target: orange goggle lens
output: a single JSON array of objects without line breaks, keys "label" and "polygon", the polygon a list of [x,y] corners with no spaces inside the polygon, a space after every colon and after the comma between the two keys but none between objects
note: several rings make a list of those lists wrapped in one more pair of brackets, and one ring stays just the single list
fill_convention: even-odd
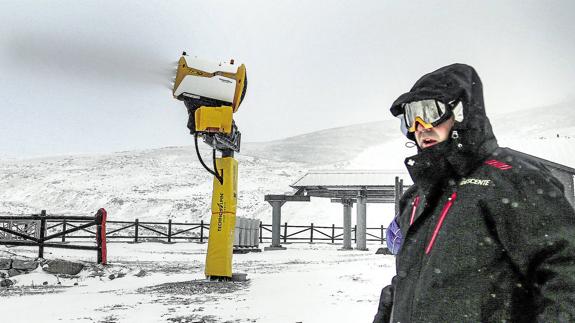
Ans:
[{"label": "orange goggle lens", "polygon": [[417,127],[417,124],[420,123],[425,129],[429,129],[433,128],[433,125],[423,120],[421,117],[417,116],[415,119],[415,120],[408,130],[410,132],[415,132]]}]

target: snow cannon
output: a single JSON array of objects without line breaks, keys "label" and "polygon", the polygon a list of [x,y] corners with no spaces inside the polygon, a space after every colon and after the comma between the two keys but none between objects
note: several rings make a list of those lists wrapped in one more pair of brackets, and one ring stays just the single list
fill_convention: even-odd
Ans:
[{"label": "snow cannon", "polygon": [[[207,144],[216,148],[231,149],[239,153],[240,143],[240,134],[233,120],[233,115],[238,109],[245,96],[247,88],[246,67],[242,64],[238,66],[233,59],[228,63],[218,63],[191,57],[184,52],[179,60],[173,87],[173,98],[183,101],[188,110],[188,126],[190,133],[202,135]],[[219,140],[213,140],[215,136],[203,136],[208,133],[219,134]]]},{"label": "snow cannon", "polygon": [[[239,152],[241,135],[233,119],[233,114],[237,111],[245,96],[247,87],[246,69],[243,64],[237,66],[232,59],[229,63],[216,63],[190,57],[184,52],[179,60],[173,87],[173,98],[183,101],[188,111],[188,128],[194,137],[197,156],[203,167],[214,176],[211,209],[211,216],[205,270],[206,277],[215,280],[229,280],[232,276],[232,262],[234,231],[236,218],[238,163],[234,156],[234,152]],[[198,144],[198,137],[202,137],[205,143],[212,147],[212,169],[205,164],[199,151]],[[216,152],[220,152],[221,156],[217,157]]]}]

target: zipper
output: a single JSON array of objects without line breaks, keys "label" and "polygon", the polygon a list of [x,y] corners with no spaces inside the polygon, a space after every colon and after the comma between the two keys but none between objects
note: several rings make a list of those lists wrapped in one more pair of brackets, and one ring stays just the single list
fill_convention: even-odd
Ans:
[{"label": "zipper", "polygon": [[417,208],[419,204],[420,199],[419,195],[418,197],[417,195],[412,203],[412,210],[410,218],[410,224],[409,222],[410,227],[412,225],[414,221],[414,217],[416,213]]},{"label": "zipper", "polygon": [[447,203],[444,206],[440,215],[440,217],[437,224],[436,225],[431,238],[425,251],[425,254],[429,254],[432,249],[435,242],[437,236],[440,230],[444,220],[448,212],[457,196],[457,192],[454,192],[448,199]]}]

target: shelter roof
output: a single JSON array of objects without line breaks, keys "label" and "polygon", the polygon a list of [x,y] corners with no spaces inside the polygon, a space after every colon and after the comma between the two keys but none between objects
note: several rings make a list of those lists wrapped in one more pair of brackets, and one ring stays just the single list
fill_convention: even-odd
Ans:
[{"label": "shelter roof", "polygon": [[332,170],[328,171],[310,171],[290,186],[294,188],[307,187],[331,187],[335,188],[340,187],[344,188],[357,187],[394,186],[396,175],[404,180],[404,184],[412,184],[409,176],[406,171],[376,170]]},{"label": "shelter roof", "polygon": [[353,200],[360,194],[367,197],[367,203],[394,203],[400,195],[405,183],[399,188],[400,184],[396,185],[396,176],[400,180],[409,179],[408,185],[412,185],[408,174],[404,171],[374,170],[331,170],[329,171],[311,171],[309,172],[290,186],[297,190],[296,194],[304,194],[308,196],[330,198],[334,201]]}]

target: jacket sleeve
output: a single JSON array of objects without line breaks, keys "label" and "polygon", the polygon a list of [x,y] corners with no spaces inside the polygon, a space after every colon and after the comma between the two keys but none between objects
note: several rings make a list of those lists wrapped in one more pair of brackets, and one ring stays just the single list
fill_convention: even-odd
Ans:
[{"label": "jacket sleeve", "polygon": [[511,181],[512,185],[506,189],[503,195],[483,202],[482,207],[487,208],[487,213],[501,243],[519,273],[528,284],[530,289],[540,296],[541,306],[537,322],[575,322],[575,212],[565,197],[562,184],[548,172],[539,170],[530,170],[515,174]]},{"label": "jacket sleeve", "polygon": [[392,284],[387,286],[383,288],[381,292],[377,314],[375,315],[373,323],[386,323],[390,322],[391,315],[393,304],[393,299],[395,280],[395,276],[392,280]]}]

